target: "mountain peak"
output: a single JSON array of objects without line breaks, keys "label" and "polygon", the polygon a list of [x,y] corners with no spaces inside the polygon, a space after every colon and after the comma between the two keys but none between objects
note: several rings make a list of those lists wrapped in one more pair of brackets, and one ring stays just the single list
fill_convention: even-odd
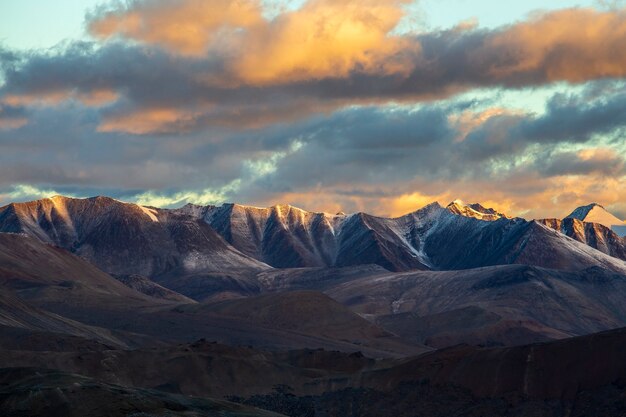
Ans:
[{"label": "mountain peak", "polygon": [[601,205],[597,203],[592,203],[588,205],[576,208],[567,218],[577,219],[584,222],[601,224],[611,229],[619,235],[623,237],[626,236],[626,223],[622,220],[618,218],[607,210]]},{"label": "mountain peak", "polygon": [[576,208],[567,218],[574,218],[580,220],[584,220],[584,219],[592,210],[597,209],[606,210],[603,206],[597,203],[592,203],[587,205]]},{"label": "mountain peak", "polygon": [[468,204],[458,198],[451,203],[445,208],[454,214],[462,216],[474,218],[487,221],[495,221],[501,218],[509,218],[504,214],[500,213],[492,208],[487,208],[478,203]]}]

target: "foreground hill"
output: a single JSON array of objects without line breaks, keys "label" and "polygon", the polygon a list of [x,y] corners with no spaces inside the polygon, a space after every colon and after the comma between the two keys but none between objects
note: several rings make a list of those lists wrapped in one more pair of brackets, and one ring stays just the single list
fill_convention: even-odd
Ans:
[{"label": "foreground hill", "polygon": [[42,369],[22,368],[0,369],[0,409],[5,417],[41,416],[54,417],[94,417],[163,416],[252,417],[281,417],[278,414],[220,400],[187,397],[165,393],[160,391],[125,387],[99,382],[83,376]]},{"label": "foreground hill", "polygon": [[110,307],[121,300],[130,305],[136,302],[154,302],[155,300],[128,287],[85,260],[63,249],[22,234],[0,233],[0,285],[4,288],[12,289],[25,297],[33,299],[44,299],[50,302],[58,302],[67,305],[81,305],[87,303],[93,306],[105,305]]},{"label": "foreground hill", "polygon": [[93,347],[126,348],[137,345],[141,338],[114,332],[107,329],[90,326],[31,306],[24,302],[9,291],[3,290],[0,294],[0,348],[11,349],[55,349],[64,344],[84,347],[89,346]]},{"label": "foreground hill", "polygon": [[[184,342],[205,337],[231,344],[253,345],[273,349],[289,349],[313,347],[351,351],[363,350],[376,357],[408,355],[428,350],[412,342],[405,342],[367,321],[321,293],[310,292],[277,294],[266,297],[252,298],[239,305],[237,300],[213,305],[196,306],[194,301],[173,292],[153,294],[159,287],[138,285],[136,278],[130,283],[144,292],[128,287],[83,259],[65,250],[24,235],[0,233],[0,285],[4,288],[0,294],[0,323],[6,336],[34,342],[46,334],[58,341],[49,345],[73,343],[83,344],[88,340],[115,346]],[[255,311],[264,307],[267,314],[262,322]],[[288,314],[275,306],[292,307]],[[67,336],[83,338],[71,342]]]},{"label": "foreground hill", "polygon": [[[42,387],[38,398],[57,403],[63,397],[46,388],[55,384],[64,392],[65,380],[74,384],[74,392],[67,392],[67,398],[83,398],[87,407],[97,398],[90,396],[112,382],[131,388],[116,387],[112,390],[127,399],[126,394],[142,392],[150,398],[169,398],[167,404],[176,404],[180,398],[142,389],[158,390],[197,397],[227,398],[297,417],[320,415],[339,417],[348,415],[360,417],[385,415],[439,417],[454,415],[475,416],[584,416],[595,415],[618,416],[623,412],[623,391],[626,378],[626,361],[623,351],[626,341],[626,331],[622,329],[562,341],[507,348],[482,348],[461,346],[429,353],[413,358],[375,361],[356,354],[310,350],[271,353],[247,348],[235,348],[203,341],[174,347],[134,351],[114,351],[71,353],[48,352],[33,354],[26,352],[4,351],[0,356],[0,367],[21,366],[25,362],[46,368],[87,375],[97,381],[57,372],[14,370],[1,370],[0,399],[20,398],[35,386]],[[93,387],[91,392],[84,391],[88,385]],[[103,399],[110,395],[105,388]],[[13,383],[6,383],[7,374]],[[188,411],[194,410],[187,402]]]}]

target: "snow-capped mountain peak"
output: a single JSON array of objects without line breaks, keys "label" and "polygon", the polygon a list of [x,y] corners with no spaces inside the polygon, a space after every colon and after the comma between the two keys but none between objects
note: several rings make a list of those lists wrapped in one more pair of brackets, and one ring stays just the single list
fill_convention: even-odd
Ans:
[{"label": "snow-capped mountain peak", "polygon": [[618,218],[607,210],[601,205],[597,203],[593,203],[588,205],[579,207],[572,212],[567,218],[572,218],[580,220],[587,223],[596,223],[601,224],[611,229],[621,237],[626,236],[626,223],[622,220]]},{"label": "snow-capped mountain peak", "polygon": [[463,201],[458,199],[455,200],[446,207],[450,212],[457,215],[474,218],[487,221],[495,221],[501,218],[507,218],[509,217],[491,208],[486,208],[479,203],[467,204]]}]

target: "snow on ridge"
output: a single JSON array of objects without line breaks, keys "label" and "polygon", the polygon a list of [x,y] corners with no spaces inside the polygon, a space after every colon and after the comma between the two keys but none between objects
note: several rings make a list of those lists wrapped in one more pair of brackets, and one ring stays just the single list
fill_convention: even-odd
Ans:
[{"label": "snow on ridge", "polygon": [[156,215],[157,213],[157,211],[155,209],[149,208],[139,205],[137,205],[142,211],[145,214],[149,217],[152,222],[156,222],[158,223],[159,221]]},{"label": "snow on ridge", "polygon": [[458,199],[448,205],[446,209],[456,215],[468,217],[486,221],[495,221],[501,218],[508,218],[507,216],[493,209],[485,207],[478,203],[472,204],[467,204]]}]

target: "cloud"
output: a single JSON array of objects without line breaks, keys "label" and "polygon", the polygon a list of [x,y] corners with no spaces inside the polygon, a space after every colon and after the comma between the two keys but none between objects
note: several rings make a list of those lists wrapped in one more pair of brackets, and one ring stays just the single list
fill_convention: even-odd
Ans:
[{"label": "cloud", "polygon": [[[50,188],[40,188],[26,184],[17,184],[2,192],[0,192],[0,204],[14,202],[29,201],[51,197],[62,194]],[[67,195],[71,197],[73,195]]]},{"label": "cloud", "polygon": [[[583,204],[585,199],[616,202],[626,193],[626,166],[623,143],[612,139],[626,125],[618,110],[626,101],[623,91],[616,90],[611,94],[591,101],[586,93],[563,101],[560,95],[553,96],[543,115],[515,112],[504,112],[499,108],[475,109],[455,104],[424,106],[418,110],[406,107],[367,107],[347,110],[277,133],[290,137],[298,137],[302,144],[298,151],[278,161],[271,172],[244,185],[233,197],[271,203],[287,198],[318,210],[326,203],[315,202],[315,196],[323,192],[328,200],[334,200],[330,207],[342,206],[351,209],[369,208],[379,214],[399,214],[428,200],[446,203],[456,198],[487,202],[497,208],[517,214],[544,216],[572,208],[561,196],[566,192],[574,192],[576,204]],[[566,110],[575,107],[571,122],[563,117]],[[616,191],[616,198],[607,192],[612,186]],[[573,120],[587,121],[589,127]],[[551,126],[560,126],[554,135]]]},{"label": "cloud", "polygon": [[4,105],[0,103],[0,130],[12,130],[20,128],[26,125],[28,122],[24,109],[20,107],[16,107],[12,106]]},{"label": "cloud", "polygon": [[618,178],[626,175],[626,161],[623,155],[615,149],[607,148],[586,148],[582,150],[550,153],[540,156],[535,162],[533,168],[548,177],[564,176],[569,175],[591,175]]},{"label": "cloud", "polygon": [[[113,132],[98,132],[98,109],[81,109],[77,103],[63,105],[48,114],[38,110],[30,123],[14,133],[0,131],[0,143],[4,151],[0,158],[0,188],[16,183],[31,184],[41,189],[69,190],[76,195],[107,194],[148,205],[175,206],[190,202],[206,204],[232,201],[257,205],[288,203],[319,211],[366,211],[382,215],[397,215],[419,208],[423,203],[435,200],[445,204],[456,198],[483,202],[509,213],[530,216],[552,216],[593,200],[616,205],[626,194],[623,142],[613,140],[613,134],[623,128],[625,122],[615,110],[625,98],[619,88],[613,88],[591,100],[587,91],[566,100],[551,98],[544,114],[503,111],[500,107],[484,107],[491,101],[464,103],[451,101],[414,107],[397,105],[356,107],[299,122],[248,131],[212,131],[208,142],[204,133],[128,136]],[[613,132],[596,125],[598,132],[588,128],[583,141],[579,135],[580,125],[564,123],[555,139],[540,128],[562,119],[563,110],[580,103],[576,116],[592,122],[598,117],[613,126]]]},{"label": "cloud", "polygon": [[[626,195],[623,133],[626,126],[626,91],[622,80],[626,71],[626,19],[624,10],[567,9],[536,15],[526,21],[489,30],[471,24],[425,33],[402,33],[397,29],[409,3],[402,1],[311,0],[267,14],[266,4],[252,1],[135,0],[95,10],[88,23],[94,41],[70,43],[48,51],[0,51],[0,147],[0,190],[17,183],[85,195],[100,191],[147,204],[169,206],[189,202],[208,203],[228,200],[254,204],[294,203],[314,210],[345,211],[363,210],[381,214],[401,214],[431,200],[480,200],[512,214],[545,215],[597,199],[617,208]],[[501,90],[526,91],[548,85],[558,90],[538,113],[513,108],[491,96]],[[475,91],[474,100],[462,101],[458,93]],[[571,83],[589,86],[572,90]]]},{"label": "cloud", "polygon": [[443,77],[435,83],[443,92],[457,84],[501,83],[508,85],[527,85],[558,81],[581,82],[592,79],[623,76],[625,72],[626,54],[621,47],[626,39],[625,11],[614,7],[604,11],[577,8],[560,10],[538,15],[529,21],[488,31],[481,30],[475,25],[460,25],[450,30],[413,36],[393,34],[405,13],[409,0],[367,0],[359,2],[348,0],[308,0],[297,10],[286,10],[271,19],[264,18],[259,1],[194,0],[156,1],[132,1],[125,7],[93,15],[89,26],[94,35],[106,38],[115,35],[148,44],[164,47],[176,54],[192,54],[200,58],[212,54],[220,55],[227,67],[242,83],[273,84],[329,78],[352,78],[355,74],[373,74],[380,77],[392,75],[411,84],[423,77],[436,78],[438,73]]},{"label": "cloud", "polygon": [[305,80],[328,77],[344,77],[357,68],[363,71],[397,72],[401,64],[395,61],[395,56],[408,46],[403,38],[388,34],[397,26],[404,14],[402,7],[409,0],[367,0],[356,2],[349,0],[309,0],[298,10],[284,10],[272,19],[264,18],[261,2],[253,0],[178,0],[174,1],[134,1],[121,8],[94,15],[89,24],[90,33],[101,38],[120,37],[167,48],[171,53],[201,57],[213,53],[222,56],[229,70],[235,72],[241,81],[248,83],[261,83],[291,80]]},{"label": "cloud", "polygon": [[98,132],[125,132],[139,135],[143,134],[159,132],[159,133],[182,132],[189,130],[189,126],[193,126],[197,113],[167,108],[153,108],[151,109],[144,109],[127,114],[119,114],[107,117],[103,121],[97,128]]},{"label": "cloud", "polygon": [[[201,131],[215,126],[249,129],[294,121],[356,105],[383,105],[391,102],[412,103],[445,99],[468,90],[487,87],[520,88],[561,82],[578,83],[626,75],[626,19],[624,10],[571,9],[549,12],[522,23],[487,30],[471,26],[418,34],[395,33],[407,4],[405,0],[355,2],[347,0],[308,0],[300,8],[285,10],[272,18],[265,17],[259,4],[250,1],[226,2],[227,8],[216,7],[224,2],[181,0],[172,2],[143,0],[92,14],[90,26],[100,41],[75,43],[47,52],[16,53],[3,68],[5,83],[0,89],[0,100],[23,105],[55,105],[69,98],[100,109],[101,130],[141,134]],[[248,9],[236,18],[238,8]]]},{"label": "cloud", "polygon": [[151,44],[162,45],[176,53],[195,56],[205,55],[210,46],[222,39],[230,32],[257,26],[263,22],[261,5],[259,1],[251,0],[226,1],[222,0],[158,0],[154,1],[134,0],[113,9],[100,9],[100,13],[94,15],[89,23],[89,31],[95,36],[106,39],[115,36],[124,37]]},{"label": "cloud", "polygon": [[135,195],[130,195],[126,198],[130,198],[138,204],[147,206],[167,208],[177,208],[189,203],[204,205],[219,204],[227,201],[227,196],[239,188],[241,180],[234,180],[233,182],[217,189],[205,189],[198,191],[181,191],[170,193],[148,191]]},{"label": "cloud", "polygon": [[[544,81],[566,81],[574,83],[594,79],[624,76],[626,68],[626,52],[622,46],[626,37],[626,12],[622,9],[604,12],[600,12],[589,9],[568,9],[541,15],[531,21],[520,23],[487,37],[484,45],[477,55],[478,60],[487,59],[495,64],[489,71],[490,75],[514,83],[532,82],[533,79]],[[499,59],[494,58],[494,54],[499,54]]]}]

